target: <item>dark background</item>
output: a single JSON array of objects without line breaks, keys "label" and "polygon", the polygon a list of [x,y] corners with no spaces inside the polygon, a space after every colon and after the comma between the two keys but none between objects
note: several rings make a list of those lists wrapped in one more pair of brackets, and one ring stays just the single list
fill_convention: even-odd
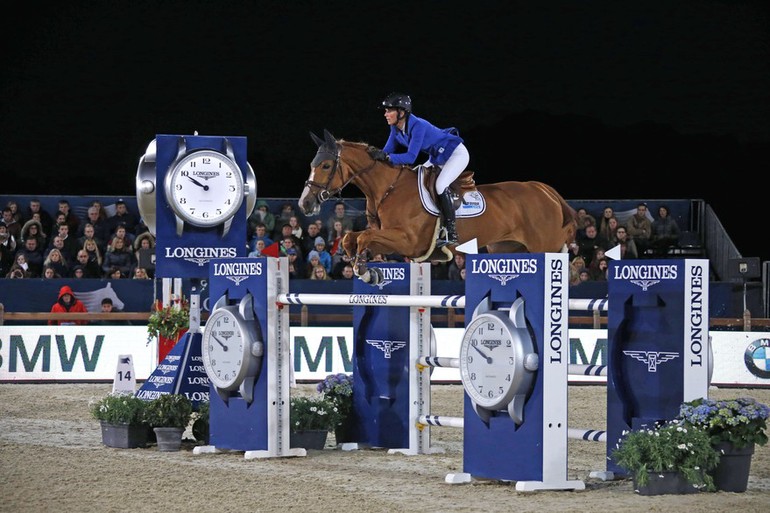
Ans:
[{"label": "dark background", "polygon": [[[770,144],[770,20],[766,1],[589,2],[425,2],[313,2],[140,0],[101,2],[26,3],[3,15],[0,132],[4,150],[1,189],[4,194],[134,195],[137,163],[155,134],[247,135],[250,162],[256,173],[259,197],[298,197],[316,149],[307,132],[329,129],[336,137],[384,145],[388,130],[378,103],[392,90],[404,91],[412,95],[415,113],[442,127],[457,126],[466,141],[477,182],[540,180],[555,186],[568,200],[697,198],[712,205],[743,255],[770,258],[765,210]],[[353,187],[345,195],[361,196]]]}]

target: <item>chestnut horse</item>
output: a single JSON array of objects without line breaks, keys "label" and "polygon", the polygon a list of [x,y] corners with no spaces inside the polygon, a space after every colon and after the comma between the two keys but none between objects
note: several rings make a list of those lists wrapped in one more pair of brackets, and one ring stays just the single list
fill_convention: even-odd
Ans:
[{"label": "chestnut horse", "polygon": [[[346,234],[342,243],[347,254],[352,257],[355,274],[367,282],[375,284],[380,281],[376,273],[367,272],[366,262],[371,255],[396,253],[415,261],[433,260],[448,261],[453,257],[455,246],[435,248],[441,219],[424,208],[419,197],[417,173],[410,166],[396,166],[372,158],[369,152],[375,148],[366,144],[335,139],[326,129],[324,140],[310,133],[319,150],[311,164],[311,171],[299,200],[300,210],[307,215],[317,215],[323,202],[330,198],[339,196],[342,190],[351,183],[363,192],[366,198],[367,229]],[[552,187],[536,181],[522,182],[509,181],[495,184],[480,185],[476,188],[485,198],[486,208],[478,217],[458,217],[456,225],[459,245],[476,238],[478,248],[486,247],[488,253],[549,252],[566,251],[566,246],[574,240],[577,226],[575,212]]]}]

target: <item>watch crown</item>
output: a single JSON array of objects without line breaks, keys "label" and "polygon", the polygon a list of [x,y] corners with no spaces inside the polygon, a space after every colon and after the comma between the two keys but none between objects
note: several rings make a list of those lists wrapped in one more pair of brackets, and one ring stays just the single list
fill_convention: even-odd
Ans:
[{"label": "watch crown", "polygon": [[143,194],[150,194],[154,192],[155,190],[155,185],[152,181],[148,180],[143,180],[141,183],[141,188],[140,192]]}]

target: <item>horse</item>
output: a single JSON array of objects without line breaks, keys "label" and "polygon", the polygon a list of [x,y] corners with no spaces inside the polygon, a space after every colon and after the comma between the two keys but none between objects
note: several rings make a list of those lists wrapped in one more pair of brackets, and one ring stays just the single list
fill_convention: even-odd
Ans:
[{"label": "horse", "polygon": [[[366,197],[367,229],[344,235],[342,245],[347,255],[352,258],[355,275],[372,285],[381,281],[381,273],[368,269],[366,264],[371,255],[396,253],[413,261],[450,261],[457,250],[455,245],[436,248],[436,241],[441,224],[438,213],[429,213],[421,202],[417,172],[409,166],[394,165],[369,156],[377,148],[366,143],[338,140],[325,129],[323,138],[310,134],[318,149],[311,165],[311,171],[298,201],[300,209],[305,215],[318,215],[323,202],[333,197],[341,197],[342,189],[353,183]],[[475,239],[478,248],[486,248],[488,253],[563,252],[575,238],[577,229],[576,213],[553,187],[537,181],[520,182],[508,181],[476,186],[485,204],[483,212],[473,217],[457,217],[458,246]]]}]

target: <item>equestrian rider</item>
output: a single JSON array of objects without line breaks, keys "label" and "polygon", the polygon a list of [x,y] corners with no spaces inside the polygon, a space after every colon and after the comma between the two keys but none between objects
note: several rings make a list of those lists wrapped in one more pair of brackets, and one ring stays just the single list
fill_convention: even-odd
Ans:
[{"label": "equestrian rider", "polygon": [[456,128],[440,129],[424,119],[412,114],[412,100],[407,94],[392,93],[381,102],[385,112],[384,116],[390,128],[390,135],[383,149],[384,155],[380,156],[389,160],[393,165],[414,165],[420,152],[428,153],[428,158],[423,167],[440,166],[440,172],[436,181],[436,192],[439,198],[439,205],[446,229],[446,240],[439,241],[439,245],[456,244],[457,238],[455,216],[452,194],[449,187],[466,167],[469,161],[469,154]]}]

